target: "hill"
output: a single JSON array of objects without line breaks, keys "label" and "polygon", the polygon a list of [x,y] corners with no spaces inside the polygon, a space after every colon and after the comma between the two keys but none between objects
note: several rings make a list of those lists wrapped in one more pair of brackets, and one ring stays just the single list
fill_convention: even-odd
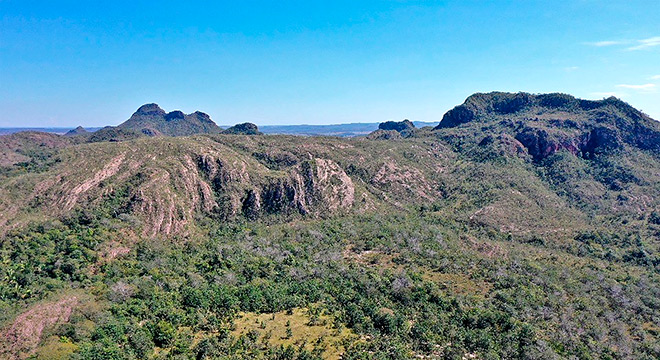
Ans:
[{"label": "hill", "polygon": [[[235,358],[362,359],[450,358],[519,359],[657,358],[660,354],[660,255],[660,154],[657,122],[618,99],[587,101],[561,94],[476,94],[446,114],[437,128],[415,128],[406,122],[384,124],[370,136],[353,138],[246,135],[244,131],[177,137],[146,137],[129,128],[111,128],[122,141],[76,141],[77,137],[23,133],[0,137],[7,154],[22,158],[4,162],[0,174],[0,255],[4,265],[0,273],[0,336],[0,354],[10,358],[70,356],[81,358]],[[161,117],[164,112],[150,105],[140,117]]]},{"label": "hill", "polygon": [[167,113],[156,104],[145,104],[138,109],[128,120],[116,127],[121,130],[127,130],[151,136],[161,135],[174,136],[183,136],[204,133],[217,133],[221,130],[210,118],[207,114],[198,111],[191,114],[185,114],[178,110]]},{"label": "hill", "polygon": [[74,129],[70,130],[63,135],[68,136],[85,135],[89,133],[90,132],[81,126],[79,126]]}]

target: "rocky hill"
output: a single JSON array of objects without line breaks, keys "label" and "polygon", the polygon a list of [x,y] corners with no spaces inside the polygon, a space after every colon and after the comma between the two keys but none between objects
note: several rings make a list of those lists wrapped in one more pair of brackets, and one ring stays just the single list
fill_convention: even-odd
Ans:
[{"label": "rocky hill", "polygon": [[252,123],[241,123],[243,124],[238,124],[228,128],[228,129],[222,131],[223,134],[244,135],[258,135],[262,134],[256,125]]},{"label": "rocky hill", "polygon": [[81,126],[79,126],[74,129],[70,130],[63,135],[68,136],[85,135],[89,133],[86,129]]},{"label": "rocky hill", "polygon": [[534,95],[526,93],[494,93],[472,95],[465,102],[446,113],[436,129],[461,128],[479,128],[489,135],[496,133],[503,133],[512,137],[510,146],[522,145],[537,161],[563,150],[585,157],[592,156],[595,153],[620,149],[625,145],[645,150],[660,151],[660,124],[626,103],[613,97],[599,101],[583,100],[564,94],[550,94]]},{"label": "rocky hill", "polygon": [[183,136],[204,133],[217,133],[221,130],[211,119],[207,114],[198,111],[191,114],[185,114],[178,110],[167,113],[156,104],[145,104],[138,109],[128,120],[116,127],[122,130],[128,130],[150,136],[164,135],[171,136]]}]

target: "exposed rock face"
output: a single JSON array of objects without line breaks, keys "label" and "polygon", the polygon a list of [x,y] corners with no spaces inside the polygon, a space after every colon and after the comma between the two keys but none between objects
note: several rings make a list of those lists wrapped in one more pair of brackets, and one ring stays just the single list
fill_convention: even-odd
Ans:
[{"label": "exposed rock face", "polygon": [[415,128],[414,124],[412,122],[407,119],[404,120],[399,122],[391,121],[384,122],[379,124],[379,129],[382,130],[394,130],[398,132],[400,132],[409,131]]},{"label": "exposed rock face", "polygon": [[516,135],[516,139],[527,148],[529,154],[538,160],[545,158],[561,150],[565,150],[575,155],[590,157],[601,152],[619,149],[624,146],[616,130],[605,127],[596,127],[587,132],[582,133],[576,136],[567,136],[560,132],[550,133],[544,129],[526,128],[521,132]]},{"label": "exposed rock face", "polygon": [[227,218],[242,214],[251,220],[266,214],[287,214],[298,213],[304,215],[312,213],[317,214],[331,213],[341,209],[348,209],[353,205],[355,189],[351,179],[338,164],[330,160],[319,158],[303,162],[299,166],[291,167],[286,176],[270,178],[265,182],[254,182],[246,188],[240,184],[238,191],[233,191],[243,178],[249,181],[249,174],[226,170],[229,168],[220,160],[205,156],[198,160],[200,169],[210,181],[214,193],[228,195],[228,197],[220,196],[225,202],[215,207],[222,217]]},{"label": "exposed rock face", "polygon": [[224,134],[241,135],[260,135],[261,133],[258,129],[257,125],[250,123],[242,123],[233,126],[221,132]]},{"label": "exposed rock face", "polygon": [[[567,151],[580,156],[589,157],[604,151],[614,151],[626,145],[649,150],[660,150],[660,124],[629,105],[615,98],[610,98],[598,101],[582,100],[566,94],[549,94],[535,95],[524,93],[495,93],[472,95],[462,104],[447,112],[435,130],[458,128],[473,128],[479,131],[486,128],[506,134],[524,146],[534,159],[541,160],[559,151]],[[487,141],[480,145],[487,145]]]},{"label": "exposed rock face", "polygon": [[141,134],[149,136],[158,136],[162,135],[171,136],[183,136],[204,133],[216,133],[220,132],[220,128],[213,122],[207,114],[200,112],[195,112],[191,114],[186,114],[177,110],[167,113],[156,104],[147,104],[140,107],[128,120],[117,127],[119,129],[132,131]]},{"label": "exposed rock face", "polygon": [[70,130],[66,133],[63,135],[68,136],[85,135],[89,133],[88,131],[81,126],[79,126],[74,129]]},{"label": "exposed rock face", "polygon": [[407,119],[399,122],[391,121],[384,122],[379,124],[379,129],[367,135],[367,139],[382,140],[391,140],[395,139],[406,138],[412,136],[415,130],[415,127],[413,123]]}]

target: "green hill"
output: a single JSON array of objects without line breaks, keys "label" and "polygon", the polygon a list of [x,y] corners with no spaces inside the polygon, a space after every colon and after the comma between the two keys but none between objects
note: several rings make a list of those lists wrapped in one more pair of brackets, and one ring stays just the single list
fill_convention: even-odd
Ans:
[{"label": "green hill", "polygon": [[138,109],[128,120],[116,127],[122,130],[129,130],[151,136],[163,135],[174,136],[183,136],[204,133],[217,133],[221,130],[210,118],[207,114],[198,111],[191,114],[185,114],[178,110],[167,113],[156,104],[145,104]]}]

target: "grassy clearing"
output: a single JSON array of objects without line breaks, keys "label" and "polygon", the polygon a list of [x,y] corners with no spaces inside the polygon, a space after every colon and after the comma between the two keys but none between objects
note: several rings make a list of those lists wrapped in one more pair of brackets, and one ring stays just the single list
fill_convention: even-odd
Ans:
[{"label": "grassy clearing", "polygon": [[332,316],[316,308],[295,308],[290,311],[260,314],[252,313],[241,313],[234,321],[233,336],[258,336],[259,341],[264,347],[293,346],[298,348],[302,347],[311,352],[320,354],[323,359],[340,359],[345,349],[344,345],[353,343],[359,340],[358,336],[350,330],[342,327],[336,329]]}]

